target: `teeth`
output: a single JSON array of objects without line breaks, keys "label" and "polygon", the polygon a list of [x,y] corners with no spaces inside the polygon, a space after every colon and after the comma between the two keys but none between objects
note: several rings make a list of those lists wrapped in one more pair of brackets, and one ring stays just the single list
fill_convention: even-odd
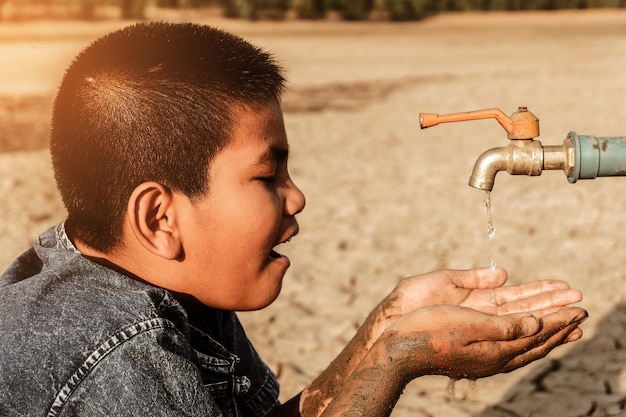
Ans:
[{"label": "teeth", "polygon": [[[276,244],[275,246],[277,246],[288,243],[290,242],[293,236],[292,236],[287,239]],[[0,1],[1,3],[1,0]]]}]

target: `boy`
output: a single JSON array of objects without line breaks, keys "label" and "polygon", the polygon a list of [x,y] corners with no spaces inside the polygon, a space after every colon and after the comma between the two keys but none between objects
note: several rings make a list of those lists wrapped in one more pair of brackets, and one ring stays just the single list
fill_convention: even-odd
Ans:
[{"label": "boy", "polygon": [[586,311],[568,305],[581,300],[581,294],[561,282],[543,281],[504,288],[505,270],[440,271],[403,280],[371,313],[356,335],[334,362],[300,394],[285,404],[278,403],[278,383],[245,336],[234,311],[262,309],[278,296],[289,260],[274,249],[299,233],[295,218],[306,202],[287,172],[288,146],[279,101],[284,82],[281,70],[270,55],[236,37],[209,27],[189,24],[148,23],[128,27],[101,38],[84,50],[67,70],[56,99],[52,122],[51,151],[56,180],[68,213],[67,221],[49,230],[1,276],[0,297],[0,415],[259,416],[270,415],[387,416],[407,383],[424,374],[439,374],[457,378],[478,378],[512,370],[544,356],[558,345],[579,339]]}]

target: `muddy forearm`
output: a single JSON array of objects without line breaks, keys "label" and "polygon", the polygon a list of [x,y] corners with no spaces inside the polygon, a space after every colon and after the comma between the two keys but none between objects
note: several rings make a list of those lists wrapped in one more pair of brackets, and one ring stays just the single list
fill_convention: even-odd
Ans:
[{"label": "muddy forearm", "polygon": [[[301,410],[303,417],[317,417],[321,415],[332,400],[343,390],[348,380],[357,376],[352,374],[360,367],[364,367],[363,360],[385,328],[385,314],[382,302],[368,317],[351,341],[331,363],[305,390],[302,394],[301,403]],[[372,378],[379,387],[380,377],[374,374],[381,370],[371,369],[366,372],[364,368],[362,373],[358,378]]]},{"label": "muddy forearm", "polygon": [[428,373],[431,367],[428,360],[433,354],[427,337],[421,338],[399,338],[392,334],[383,337],[370,349],[353,372],[346,378],[320,417],[376,417],[387,416],[396,404],[406,384],[417,377]]}]

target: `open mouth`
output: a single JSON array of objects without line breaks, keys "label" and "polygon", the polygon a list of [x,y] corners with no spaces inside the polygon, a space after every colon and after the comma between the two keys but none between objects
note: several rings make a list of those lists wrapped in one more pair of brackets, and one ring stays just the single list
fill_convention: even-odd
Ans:
[{"label": "open mouth", "polygon": [[274,250],[272,250],[269,255],[271,259],[272,258],[275,259],[285,256],[279,253]]},{"label": "open mouth", "polygon": [[[270,258],[275,259],[281,258],[285,258],[285,255],[279,253],[274,249],[272,249],[269,254]],[[280,242],[275,246],[277,246],[290,242],[293,235],[291,236],[290,236],[285,240]]]},{"label": "open mouth", "polygon": [[292,237],[296,235],[298,232],[297,226],[292,232],[288,234],[282,239],[276,243],[269,253],[269,258],[272,259],[284,259],[288,260],[287,256],[284,255],[276,251],[275,248],[283,244],[289,243],[291,241]]}]

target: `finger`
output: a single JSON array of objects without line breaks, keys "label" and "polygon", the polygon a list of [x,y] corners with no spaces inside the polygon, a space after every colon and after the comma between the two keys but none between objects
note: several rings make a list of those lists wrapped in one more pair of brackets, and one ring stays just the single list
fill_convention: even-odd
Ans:
[{"label": "finger", "polygon": [[587,317],[587,312],[583,309],[572,307],[547,316],[541,320],[542,324],[541,331],[525,340],[528,344],[528,348],[520,351],[520,354],[515,356],[506,367],[509,371],[518,368],[538,359],[545,357],[551,350],[562,344],[580,339],[582,335],[582,330],[578,327]]},{"label": "finger", "polygon": [[541,324],[539,318],[527,313],[518,313],[509,315],[497,316],[490,316],[490,318],[481,322],[480,329],[475,330],[474,337],[475,343],[488,342],[507,342],[531,336],[537,334],[541,329]]},{"label": "finger", "polygon": [[571,324],[579,324],[586,320],[588,316],[587,311],[579,307],[562,307],[555,312],[544,316],[540,319],[542,328],[541,332],[536,336],[539,338],[548,336],[551,334]]},{"label": "finger", "polygon": [[[540,344],[554,333],[567,326],[573,323],[578,325],[587,318],[587,312],[583,309],[576,307],[563,307],[551,314],[545,315],[542,319],[528,313],[516,313],[499,316],[491,316],[491,320],[486,320],[481,327],[481,333],[477,333],[476,341],[512,341],[533,336],[530,342]],[[511,344],[510,349],[515,350],[515,344]]]},{"label": "finger", "polygon": [[535,317],[540,318],[540,319],[544,317],[558,312],[564,308],[571,308],[567,306],[560,306],[556,307],[551,307],[538,310],[527,311]]},{"label": "finger", "polygon": [[[572,289],[563,289],[561,290],[553,290],[536,294],[525,298],[508,301],[504,303],[500,303],[496,309],[496,314],[500,315],[519,312],[526,312],[546,310],[542,316],[548,314],[547,310],[552,310],[561,307],[582,301],[582,292]],[[498,302],[496,295],[496,304]]]},{"label": "finger", "polygon": [[580,327],[576,327],[570,334],[567,338],[564,343],[568,343],[576,341],[580,339],[583,335],[583,331]]},{"label": "finger", "polygon": [[502,268],[497,267],[495,268],[483,268],[467,270],[461,270],[449,271],[451,281],[458,287],[468,289],[488,289],[501,287],[506,282],[508,275],[506,271]]},{"label": "finger", "polygon": [[[490,358],[486,361],[477,361],[469,374],[458,374],[466,377],[471,374],[475,377],[491,376],[495,373],[509,372],[544,357],[552,350],[561,344],[579,339],[582,333],[578,326],[587,316],[586,311],[579,308],[572,307],[564,309],[541,320],[541,325],[538,331],[532,334],[515,338],[516,334],[523,335],[525,326],[530,334],[533,326],[518,325],[516,331],[516,325],[512,324],[509,332],[505,331],[500,335],[500,339],[485,340],[469,344],[474,349],[473,358]],[[498,316],[502,320],[503,328],[506,328],[506,319],[521,321],[527,321],[528,316],[514,314],[507,316]]]},{"label": "finger", "polygon": [[495,303],[499,305],[506,303],[516,301],[557,290],[563,290],[571,288],[566,282],[557,280],[542,280],[498,288],[494,292]]},{"label": "finger", "polygon": [[507,365],[504,372],[509,372],[519,368],[539,359],[543,358],[549,354],[554,349],[560,345],[578,340],[579,340],[582,335],[582,331],[575,322],[564,327],[553,334],[543,343],[528,350],[513,358]]},{"label": "finger", "polygon": [[561,306],[557,307],[551,307],[538,310],[532,310],[527,312],[530,313],[534,316],[541,319],[542,318],[550,314],[553,314],[559,311],[564,306]]}]

